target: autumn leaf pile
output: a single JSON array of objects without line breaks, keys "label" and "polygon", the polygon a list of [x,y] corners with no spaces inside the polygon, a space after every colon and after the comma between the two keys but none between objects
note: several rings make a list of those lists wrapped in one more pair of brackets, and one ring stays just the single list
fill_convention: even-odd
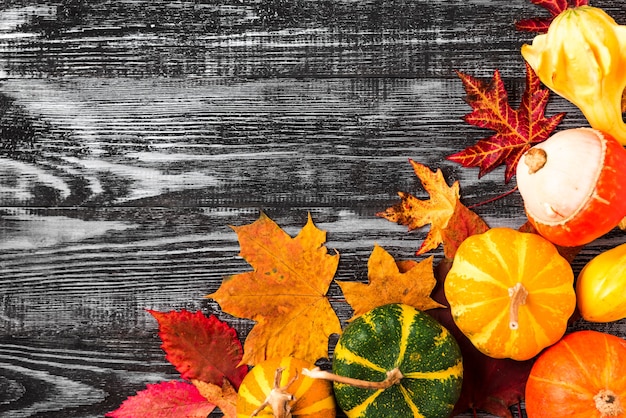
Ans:
[{"label": "autumn leaf pile", "polygon": [[[159,334],[167,359],[180,373],[181,380],[151,384],[144,390],[129,398],[116,410],[106,415],[112,417],[166,416],[171,417],[205,417],[217,407],[227,417],[236,417],[237,390],[249,367],[269,358],[291,356],[314,362],[329,357],[329,339],[343,330],[327,294],[337,272],[340,254],[325,247],[326,233],[316,227],[311,216],[298,234],[293,238],[263,212],[256,221],[248,225],[233,227],[240,244],[240,256],[250,264],[251,270],[225,278],[219,289],[208,296],[217,302],[224,313],[253,321],[254,325],[242,344],[234,329],[213,315],[187,311],[149,312],[158,322]],[[483,219],[461,202],[461,187],[457,181],[449,185],[440,170],[434,170],[413,160],[408,161],[429,197],[423,200],[401,190],[398,203],[377,213],[379,217],[406,226],[409,231],[429,227],[427,235],[415,252],[422,260],[397,260],[382,247],[375,245],[368,260],[368,281],[336,281],[355,317],[386,303],[404,303],[428,312],[451,331],[461,345],[464,361],[464,379],[461,397],[455,408],[455,414],[473,410],[483,410],[500,417],[512,417],[510,407],[521,403],[532,362],[490,358],[480,353],[454,324],[443,291],[443,282],[457,248],[469,236],[487,231],[489,227]],[[444,157],[465,167],[479,168],[478,177],[504,165],[504,181],[509,182],[523,153],[532,146],[547,139],[564,118],[565,114],[545,115],[549,94],[531,68],[526,64],[526,87],[518,107],[514,108],[509,102],[503,80],[496,69],[491,80],[480,80],[462,72],[457,72],[467,94],[466,99],[472,110],[463,119],[474,126],[491,130],[492,135],[457,153]],[[582,0],[530,0],[547,9],[552,17],[527,19],[516,23],[519,30],[545,31],[551,19],[568,7],[587,3]],[[435,256],[425,254],[442,247],[444,257],[435,263]],[[565,256],[571,261],[579,249],[562,249]],[[520,228],[528,232],[532,228],[527,224]]]}]

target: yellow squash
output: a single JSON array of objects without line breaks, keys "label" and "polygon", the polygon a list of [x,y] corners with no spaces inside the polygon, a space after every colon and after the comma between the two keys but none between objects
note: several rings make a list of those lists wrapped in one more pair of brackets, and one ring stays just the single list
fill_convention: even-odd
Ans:
[{"label": "yellow squash", "polygon": [[536,36],[531,44],[522,46],[521,53],[545,85],[580,108],[592,127],[607,133],[626,146],[626,125],[622,118],[622,93],[626,85],[624,70],[626,66],[626,26],[620,25],[602,9],[585,5],[566,9],[553,20],[547,33]]},{"label": "yellow squash", "polygon": [[626,243],[599,254],[588,263],[579,274],[576,287],[577,302],[580,313],[585,320],[592,322],[610,322],[626,318]]}]

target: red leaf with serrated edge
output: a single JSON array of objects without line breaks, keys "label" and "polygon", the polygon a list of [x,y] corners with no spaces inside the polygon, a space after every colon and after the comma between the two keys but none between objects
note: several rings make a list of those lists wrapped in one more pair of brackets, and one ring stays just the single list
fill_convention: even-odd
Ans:
[{"label": "red leaf with serrated edge", "polygon": [[523,153],[532,146],[547,139],[564,117],[566,113],[560,113],[547,119],[544,114],[549,98],[549,90],[541,88],[539,79],[531,67],[526,63],[526,86],[518,109],[513,109],[508,101],[508,96],[499,72],[495,70],[493,78],[489,83],[460,72],[458,74],[464,85],[467,95],[466,100],[473,110],[463,118],[466,122],[477,127],[490,129],[496,132],[492,136],[480,140],[475,144],[457,153],[451,155],[446,158],[466,167],[480,167],[479,178],[501,165],[505,165],[505,182],[509,182],[515,172],[519,160]]},{"label": "red leaf with serrated edge", "polygon": [[552,16],[556,16],[561,12],[569,7],[571,2],[568,0],[529,0],[534,4],[542,7],[549,11]]},{"label": "red leaf with serrated edge", "polygon": [[206,400],[195,386],[188,383],[176,381],[171,381],[154,384],[148,384],[146,389],[128,398],[115,411],[109,412],[104,416],[112,418],[205,418],[215,409],[215,405]]},{"label": "red leaf with serrated edge", "polygon": [[469,236],[486,232],[489,228],[486,222],[477,214],[459,202],[456,206],[455,210],[442,234],[443,238],[444,256],[449,259],[453,259],[460,244]]},{"label": "red leaf with serrated edge", "polygon": [[221,386],[224,378],[229,380],[233,387],[238,388],[248,370],[246,365],[239,366],[243,356],[243,348],[234,329],[214,316],[207,317],[199,311],[194,313],[184,310],[179,312],[173,311],[166,313],[149,310],[148,312],[156,318],[159,324],[159,335],[163,343],[161,347],[166,353],[166,359],[172,363],[184,379],[197,380]]},{"label": "red leaf with serrated edge", "polygon": [[529,0],[534,4],[543,7],[549,12],[551,16],[546,18],[537,18],[523,19],[515,24],[517,30],[521,31],[545,33],[548,29],[550,24],[555,17],[568,8],[577,7],[589,4],[588,0]]}]

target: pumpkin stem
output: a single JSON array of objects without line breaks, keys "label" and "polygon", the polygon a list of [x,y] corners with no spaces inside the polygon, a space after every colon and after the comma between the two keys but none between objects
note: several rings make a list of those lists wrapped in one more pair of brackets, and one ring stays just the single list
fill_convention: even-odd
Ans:
[{"label": "pumpkin stem", "polygon": [[291,409],[291,405],[288,403],[296,399],[293,395],[287,392],[287,388],[296,380],[297,375],[292,378],[285,386],[280,387],[280,383],[284,369],[285,368],[280,367],[276,369],[274,379],[274,387],[270,392],[264,402],[256,409],[253,412],[250,416],[253,417],[257,416],[260,412],[268,406],[270,406],[273,412],[275,418],[292,418]]},{"label": "pumpkin stem", "polygon": [[317,367],[311,370],[305,369],[307,368],[302,369],[302,374],[312,378],[328,380],[331,381],[365,389],[386,389],[400,382],[400,380],[404,377],[400,370],[397,367],[387,372],[387,376],[384,380],[375,382],[358,379],[342,376],[322,370]]},{"label": "pumpkin stem", "polygon": [[511,330],[517,330],[519,327],[518,318],[519,320],[519,307],[526,303],[526,299],[528,295],[528,292],[525,288],[522,283],[517,283],[516,285],[508,289],[508,293],[510,297],[511,301],[510,308],[510,319],[509,326]]},{"label": "pumpkin stem", "polygon": [[524,162],[529,168],[528,174],[534,174],[539,170],[546,164],[547,160],[547,155],[546,151],[540,148],[530,148],[524,155]]},{"label": "pumpkin stem", "polygon": [[602,417],[612,417],[616,416],[621,415],[624,411],[619,398],[614,392],[608,389],[601,389],[594,397],[595,405],[597,409],[601,414]]}]

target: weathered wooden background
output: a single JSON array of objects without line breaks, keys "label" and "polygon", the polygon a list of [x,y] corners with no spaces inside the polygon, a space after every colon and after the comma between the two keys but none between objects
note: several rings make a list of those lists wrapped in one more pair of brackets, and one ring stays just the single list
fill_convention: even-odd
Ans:
[{"label": "weathered wooden background", "polygon": [[[156,322],[145,309],[166,311],[183,308],[219,314],[245,336],[252,323],[222,315],[217,304],[202,297],[218,289],[223,276],[250,269],[239,256],[236,235],[227,225],[244,225],[257,219],[261,209],[290,233],[300,230],[309,212],[318,226],[328,232],[328,246],[342,254],[337,279],[366,280],[366,263],[375,242],[398,258],[412,258],[427,230],[411,233],[374,215],[397,201],[398,190],[426,197],[407,160],[411,158],[443,171],[449,181],[460,180],[464,204],[471,205],[510,190],[515,183],[504,184],[501,169],[478,180],[476,170],[465,169],[444,159],[488,133],[465,124],[460,118],[469,111],[457,70],[488,79],[499,68],[514,103],[524,89],[524,66],[518,48],[533,35],[514,31],[515,20],[545,14],[528,0],[205,0],[183,1],[139,0],[3,0],[0,6],[0,417],[99,417],[150,383],[179,377],[159,347]],[[525,222],[519,195],[515,194],[476,209],[492,226],[519,226]],[[582,251],[574,267],[578,269],[602,248],[624,242],[624,235],[615,231]],[[562,128],[586,124],[578,111],[554,96],[547,113],[569,112]],[[626,9],[621,1],[594,1],[622,23],[626,22]],[[333,285],[330,298],[343,320],[350,314],[337,287]],[[617,322],[601,328],[623,336],[626,329]]]}]

